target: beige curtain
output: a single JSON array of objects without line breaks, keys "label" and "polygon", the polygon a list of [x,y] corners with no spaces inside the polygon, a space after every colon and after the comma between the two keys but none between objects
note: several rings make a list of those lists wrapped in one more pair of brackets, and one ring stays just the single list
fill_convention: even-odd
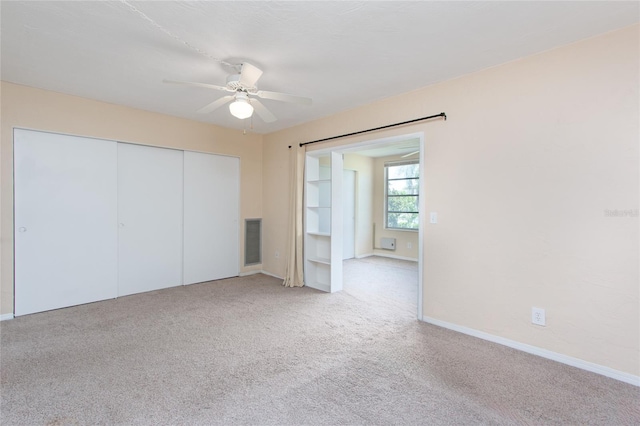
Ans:
[{"label": "beige curtain", "polygon": [[304,180],[305,148],[295,144],[290,149],[290,167],[289,171],[290,183],[289,192],[290,196],[289,209],[288,237],[287,244],[287,266],[283,285],[287,287],[300,287],[304,286],[304,272],[303,267],[304,263],[303,246],[304,241],[303,237],[304,233],[303,224],[303,205],[304,201],[303,196]]}]

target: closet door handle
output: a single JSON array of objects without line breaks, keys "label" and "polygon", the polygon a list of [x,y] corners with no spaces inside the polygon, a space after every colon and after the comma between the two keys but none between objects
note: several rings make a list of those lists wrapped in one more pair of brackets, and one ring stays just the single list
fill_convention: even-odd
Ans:
[{"label": "closet door handle", "polygon": [[27,228],[25,227],[19,227],[18,230],[19,232],[23,233],[27,231]]}]

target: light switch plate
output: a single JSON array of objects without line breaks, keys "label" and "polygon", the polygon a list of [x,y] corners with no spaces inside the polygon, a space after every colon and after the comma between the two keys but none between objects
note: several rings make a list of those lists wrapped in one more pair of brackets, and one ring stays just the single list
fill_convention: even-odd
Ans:
[{"label": "light switch plate", "polygon": [[430,223],[435,224],[437,223],[437,212],[431,212],[430,215]]}]

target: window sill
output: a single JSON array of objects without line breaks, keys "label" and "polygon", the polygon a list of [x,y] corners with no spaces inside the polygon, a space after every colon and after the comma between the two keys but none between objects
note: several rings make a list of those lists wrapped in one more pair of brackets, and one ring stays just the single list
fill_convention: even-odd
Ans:
[{"label": "window sill", "polygon": [[393,228],[385,227],[384,230],[387,231],[391,231],[410,232],[419,232],[419,229],[415,229],[397,228]]}]

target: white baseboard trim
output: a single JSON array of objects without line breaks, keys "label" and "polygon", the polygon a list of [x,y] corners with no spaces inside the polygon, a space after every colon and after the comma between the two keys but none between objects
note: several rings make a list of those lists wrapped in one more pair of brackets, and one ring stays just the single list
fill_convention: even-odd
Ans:
[{"label": "white baseboard trim", "polygon": [[414,258],[399,256],[391,254],[382,253],[378,252],[375,252],[371,255],[376,256],[385,257],[394,259],[418,262],[418,259]]},{"label": "white baseboard trim", "polygon": [[284,278],[271,273],[267,272],[263,270],[252,270],[254,271],[249,271],[243,272],[239,274],[239,277],[252,276],[250,275],[262,274],[270,276],[276,278],[280,279],[284,279]]},{"label": "white baseboard trim", "polygon": [[509,347],[578,368],[598,374],[630,384],[636,386],[640,386],[640,376],[635,375],[583,360],[538,347],[526,344],[470,328],[451,323],[426,316],[423,316],[423,321],[438,326]]},{"label": "white baseboard trim", "polygon": [[253,271],[248,271],[239,273],[238,277],[243,277],[257,274],[264,273],[260,270],[251,270]]},{"label": "white baseboard trim", "polygon": [[263,270],[261,271],[258,272],[269,276],[276,278],[284,280],[284,278],[269,272]]},{"label": "white baseboard trim", "polygon": [[12,313],[8,314],[4,314],[0,315],[0,321],[2,321],[14,319],[14,314]]},{"label": "white baseboard trim", "polygon": [[368,254],[356,255],[355,257],[356,259],[360,259],[376,255],[373,253],[366,253]]}]

